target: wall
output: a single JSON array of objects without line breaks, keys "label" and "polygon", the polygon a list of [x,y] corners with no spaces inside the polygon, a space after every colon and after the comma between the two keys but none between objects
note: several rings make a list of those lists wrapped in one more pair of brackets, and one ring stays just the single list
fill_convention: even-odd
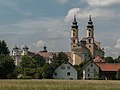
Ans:
[{"label": "wall", "polygon": [[99,79],[99,75],[98,77],[99,73],[99,67],[98,67],[93,63],[89,63],[83,70],[83,79]]},{"label": "wall", "polygon": [[[67,64],[63,64],[61,65],[57,68],[56,69],[54,72],[53,77],[53,78],[58,79],[72,79],[76,80],[77,78],[77,70],[72,66],[68,63]],[[66,67],[63,69],[61,69],[61,67]],[[70,67],[70,69],[66,68],[69,67]],[[58,73],[57,74],[57,75],[54,74]],[[69,74],[70,73],[70,75],[66,75]]]}]

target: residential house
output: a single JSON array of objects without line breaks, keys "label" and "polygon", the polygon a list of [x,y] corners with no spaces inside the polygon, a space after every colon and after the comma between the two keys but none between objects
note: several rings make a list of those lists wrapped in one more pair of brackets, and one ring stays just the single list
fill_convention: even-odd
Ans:
[{"label": "residential house", "polygon": [[105,60],[99,57],[96,57],[96,58],[90,61],[84,66],[83,71],[83,79],[116,79],[116,77],[115,77],[117,72],[120,68],[120,63],[106,63]]},{"label": "residential house", "polygon": [[56,68],[53,74],[53,78],[56,79],[63,79],[72,80],[70,79],[74,80],[77,80],[78,75],[77,71],[73,66],[73,65],[66,61],[64,62]]}]

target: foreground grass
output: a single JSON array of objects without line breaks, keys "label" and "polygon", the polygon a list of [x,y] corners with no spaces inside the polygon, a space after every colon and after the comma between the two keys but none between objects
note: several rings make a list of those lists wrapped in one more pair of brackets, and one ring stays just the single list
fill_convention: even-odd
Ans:
[{"label": "foreground grass", "polygon": [[107,81],[101,80],[102,81],[98,80],[0,80],[0,90],[120,90],[120,81],[115,81],[105,80]]}]

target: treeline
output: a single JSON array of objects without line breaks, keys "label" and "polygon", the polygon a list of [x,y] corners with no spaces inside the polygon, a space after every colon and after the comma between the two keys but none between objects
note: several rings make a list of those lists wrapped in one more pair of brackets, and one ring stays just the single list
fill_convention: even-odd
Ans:
[{"label": "treeline", "polygon": [[[1,41],[0,39],[0,79],[18,79],[16,78],[25,79],[51,79],[54,71],[58,65],[59,66],[62,62],[67,61],[68,61],[68,58],[66,54],[62,52],[53,55],[53,58],[50,64],[48,63],[46,63],[46,61],[43,57],[39,55],[29,56],[27,55],[22,57],[21,62],[19,66],[15,66],[15,60],[14,62],[13,57],[10,56],[10,52],[5,41]],[[77,69],[78,73],[78,79],[82,78],[83,74],[83,69],[82,71],[83,66],[88,62],[83,62],[79,65],[77,65],[73,66]],[[105,60],[106,62],[111,63],[120,63],[120,56],[117,56],[119,57],[114,59],[111,57],[106,57]],[[117,71],[117,77],[120,77],[120,69],[118,73]]]},{"label": "treeline", "polygon": [[16,78],[25,79],[40,79],[44,78],[47,79],[51,79],[54,71],[56,67],[62,63],[62,62],[67,61],[68,61],[67,55],[65,53],[61,52],[56,55],[57,54],[54,54],[53,59],[51,63],[52,64],[46,63],[46,61],[43,57],[39,55],[29,56],[27,55],[22,57],[21,62],[19,66],[15,66],[15,61],[14,63],[13,57],[10,56],[10,53],[8,48],[5,42],[6,41],[0,41],[0,79],[18,79]]},{"label": "treeline", "polygon": [[109,56],[105,58],[105,61],[108,63],[120,63],[120,56],[116,57],[118,58],[112,59],[114,58]]}]

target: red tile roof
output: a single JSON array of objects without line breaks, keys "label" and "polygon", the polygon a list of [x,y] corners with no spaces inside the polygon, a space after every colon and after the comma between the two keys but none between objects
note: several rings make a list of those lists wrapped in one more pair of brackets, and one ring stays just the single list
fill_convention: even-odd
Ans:
[{"label": "red tile roof", "polygon": [[115,63],[96,63],[97,67],[98,65],[102,71],[118,71],[119,68],[120,70],[120,64],[119,63],[113,64]]}]

